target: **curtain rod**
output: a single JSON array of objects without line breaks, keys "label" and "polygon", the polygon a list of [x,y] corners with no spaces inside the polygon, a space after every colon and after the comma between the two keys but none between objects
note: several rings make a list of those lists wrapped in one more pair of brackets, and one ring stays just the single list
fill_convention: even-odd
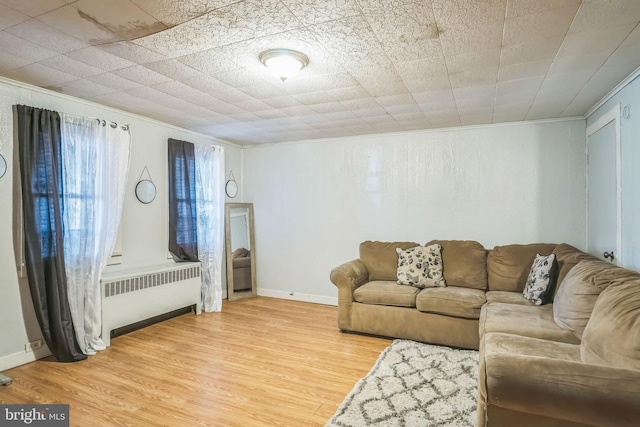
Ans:
[{"label": "curtain rod", "polygon": [[[96,120],[104,126],[106,126],[107,122],[113,129],[114,128],[118,127],[118,123],[114,122],[108,122],[106,120],[97,118]],[[128,124],[124,124],[122,125],[121,126],[122,130],[127,131],[129,130],[129,126]]]}]

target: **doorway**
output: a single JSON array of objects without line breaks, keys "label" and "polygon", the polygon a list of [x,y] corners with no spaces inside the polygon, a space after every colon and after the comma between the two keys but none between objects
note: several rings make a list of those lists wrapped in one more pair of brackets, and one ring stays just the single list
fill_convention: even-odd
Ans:
[{"label": "doorway", "polygon": [[621,162],[620,141],[620,106],[618,104],[587,128],[587,227],[586,232],[587,252],[602,259],[610,261],[618,265],[622,264],[621,201],[621,179],[620,166]]}]

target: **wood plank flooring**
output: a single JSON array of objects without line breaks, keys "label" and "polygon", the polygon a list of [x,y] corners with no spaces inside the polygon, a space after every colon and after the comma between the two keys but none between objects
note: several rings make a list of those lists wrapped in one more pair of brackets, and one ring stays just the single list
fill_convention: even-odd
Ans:
[{"label": "wood plank flooring", "polygon": [[186,314],[113,339],[110,347],[85,361],[68,364],[58,363],[49,358],[5,371],[14,381],[9,387],[0,387],[0,403],[69,403],[71,426],[288,426],[323,426],[358,379],[365,375],[391,340],[338,332],[337,326],[337,307],[259,297],[231,302],[224,301],[222,313]]}]

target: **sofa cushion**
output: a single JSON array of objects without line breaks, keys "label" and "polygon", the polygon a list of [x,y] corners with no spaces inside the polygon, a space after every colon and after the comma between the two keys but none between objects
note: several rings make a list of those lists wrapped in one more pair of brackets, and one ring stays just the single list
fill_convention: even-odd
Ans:
[{"label": "sofa cushion", "polygon": [[529,244],[527,245],[519,245],[497,246],[490,252],[487,258],[488,284],[488,289],[494,291],[505,291],[522,292],[534,260],[537,254],[543,255],[547,255],[551,254],[556,245],[552,244]]},{"label": "sofa cushion", "polygon": [[597,258],[570,245],[564,243],[556,246],[553,252],[556,256],[556,260],[558,265],[558,270],[557,285],[553,295],[557,294],[560,285],[570,270],[582,260],[597,260]]},{"label": "sofa cushion", "polygon": [[398,258],[397,271],[397,284],[414,286],[418,288],[437,287],[445,287],[446,285],[442,272],[441,246],[437,243],[425,247],[419,246],[403,250],[399,248],[396,248]]},{"label": "sofa cushion", "polygon": [[533,305],[523,305],[492,302],[484,305],[481,311],[479,326],[480,337],[493,332],[505,333],[573,344],[579,344],[580,340],[571,332],[560,327],[554,322],[552,305],[537,306]]},{"label": "sofa cushion", "polygon": [[360,259],[364,264],[368,271],[369,276],[369,280],[396,280],[398,256],[397,258],[396,248],[406,249],[420,245],[418,243],[410,242],[388,242],[366,241],[361,243],[359,249]]},{"label": "sofa cushion", "polygon": [[354,292],[354,299],[358,302],[368,304],[384,305],[404,307],[416,307],[416,297],[420,289],[410,286],[402,286],[398,285],[393,281],[370,281],[357,288]]},{"label": "sofa cushion", "polygon": [[601,292],[614,282],[633,278],[637,273],[621,268],[600,260],[583,260],[571,269],[563,281],[554,300],[553,309],[555,322],[561,327],[574,333],[577,337],[581,338],[594,307],[596,301]]},{"label": "sofa cushion", "polygon": [[554,253],[547,256],[537,255],[531,268],[523,293],[524,298],[533,302],[537,305],[541,305],[550,301],[554,289],[556,284],[557,274],[557,265]]},{"label": "sofa cushion", "polygon": [[581,346],[582,362],[610,366],[621,368],[640,370],[640,280],[630,280],[624,283],[613,285],[604,290],[597,300],[589,321],[584,331]]},{"label": "sofa cushion", "polygon": [[442,248],[443,271],[445,280],[448,286],[453,286],[480,289],[487,289],[486,250],[481,244],[475,241],[439,240],[434,240],[427,243],[429,245],[436,243],[440,244]]},{"label": "sofa cushion", "polygon": [[465,318],[475,319],[479,318],[481,308],[486,301],[485,296],[485,292],[481,290],[459,287],[448,286],[445,288],[425,288],[416,296],[416,308],[422,312],[427,312]]},{"label": "sofa cushion", "polygon": [[496,302],[497,303],[505,303],[523,305],[531,306],[534,305],[533,302],[526,300],[521,293],[517,292],[499,291],[487,291],[486,294],[486,298],[488,303]]}]

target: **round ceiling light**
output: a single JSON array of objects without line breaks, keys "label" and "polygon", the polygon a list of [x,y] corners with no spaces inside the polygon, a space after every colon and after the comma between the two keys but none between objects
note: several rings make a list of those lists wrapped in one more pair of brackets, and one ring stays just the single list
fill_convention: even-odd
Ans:
[{"label": "round ceiling light", "polygon": [[268,70],[283,82],[292,77],[296,74],[310,62],[308,58],[304,53],[289,49],[271,49],[261,53],[259,59],[267,68]]}]

